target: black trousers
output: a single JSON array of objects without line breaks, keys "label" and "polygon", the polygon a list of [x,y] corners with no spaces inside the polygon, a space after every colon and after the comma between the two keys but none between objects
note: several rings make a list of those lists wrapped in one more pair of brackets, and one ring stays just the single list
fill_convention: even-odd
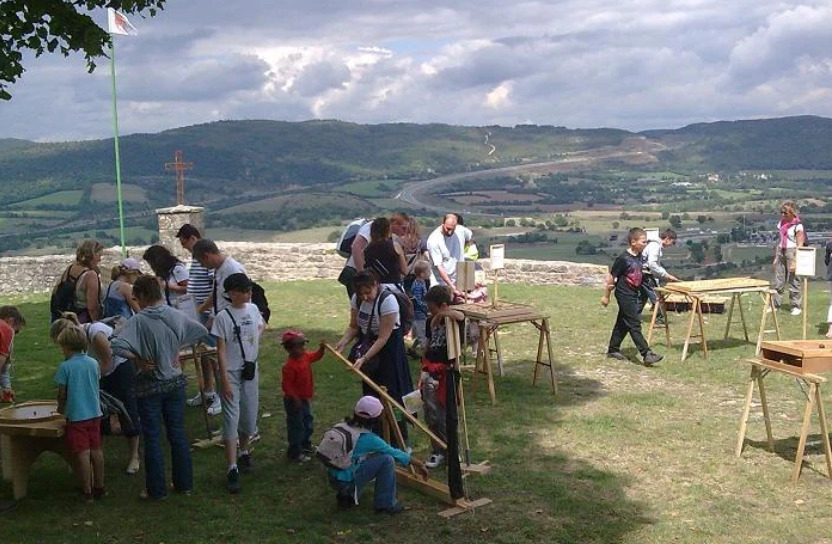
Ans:
[{"label": "black trousers", "polygon": [[641,329],[641,321],[640,317],[641,303],[637,293],[632,296],[620,295],[616,292],[616,298],[619,308],[614,328],[610,339],[608,351],[610,352],[619,351],[622,343],[628,332],[642,356],[646,355],[650,350],[646,340],[643,335]]}]

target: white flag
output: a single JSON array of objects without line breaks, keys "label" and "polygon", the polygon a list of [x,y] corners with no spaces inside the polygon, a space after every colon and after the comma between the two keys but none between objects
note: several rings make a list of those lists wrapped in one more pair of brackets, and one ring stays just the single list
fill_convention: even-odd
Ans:
[{"label": "white flag", "polygon": [[108,33],[115,35],[133,35],[137,34],[137,30],[129,21],[125,15],[111,8],[108,8]]}]

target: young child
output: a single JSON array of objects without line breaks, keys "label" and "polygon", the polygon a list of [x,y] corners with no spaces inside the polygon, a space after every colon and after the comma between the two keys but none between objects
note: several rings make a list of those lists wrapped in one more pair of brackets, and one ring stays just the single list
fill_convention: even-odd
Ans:
[{"label": "young child", "polygon": [[423,349],[424,351],[426,340],[426,328],[428,309],[424,301],[425,294],[427,293],[426,281],[430,278],[430,265],[427,261],[421,260],[415,264],[414,269],[415,279],[411,287],[410,296],[413,302],[414,308],[414,319],[412,329],[412,333],[414,340],[411,350],[411,355],[421,356]]},{"label": "young child", "polygon": [[80,482],[83,495],[87,503],[104,496],[104,463],[100,427],[101,410],[99,396],[99,364],[86,354],[87,338],[85,331],[63,318],[56,321],[52,326],[53,338],[60,348],[66,360],[58,368],[54,381],[58,387],[58,412],[64,414],[67,420],[65,435],[68,448],[75,457],[75,473]]},{"label": "young child", "polygon": [[619,309],[608,347],[607,357],[622,360],[628,359],[620,350],[621,345],[628,332],[643,358],[645,366],[650,366],[662,360],[662,356],[651,351],[641,331],[640,311],[641,307],[640,299],[643,277],[643,262],[641,254],[647,243],[647,234],[642,228],[631,228],[628,234],[628,249],[614,261],[606,282],[604,294],[600,302],[605,308],[610,302],[610,293],[614,290]]},{"label": "young child", "polygon": [[[427,346],[422,362],[420,381],[420,388],[424,405],[424,416],[430,430],[445,442],[447,441],[446,424],[446,370],[451,361],[448,357],[448,343],[445,322],[446,316],[458,322],[464,319],[463,313],[450,307],[453,295],[452,291],[447,286],[433,286],[426,295],[425,299],[431,318]],[[445,460],[445,452],[438,444],[434,443],[432,453],[425,463],[426,468],[435,468]]]},{"label": "young child", "polygon": [[370,430],[378,426],[378,420],[384,411],[380,400],[371,396],[363,396],[355,405],[353,416],[345,420],[344,424],[355,433],[359,433],[351,454],[352,463],[347,469],[328,468],[329,483],[337,490],[336,496],[338,507],[349,508],[356,505],[365,485],[375,479],[374,496],[374,508],[377,513],[398,514],[404,511],[404,507],[397,501],[395,464],[406,466],[413,465],[426,480],[428,474],[424,464],[406,452],[391,446],[380,437]]},{"label": "young child", "polygon": [[259,352],[259,340],[265,325],[257,306],[249,302],[253,283],[244,273],[236,273],[228,276],[222,283],[231,300],[231,305],[216,315],[211,332],[217,339],[217,351],[220,373],[222,412],[223,418],[223,437],[228,467],[226,487],[231,494],[240,493],[239,471],[248,472],[252,471],[252,462],[249,450],[251,436],[255,433],[259,399],[259,372],[256,364]]},{"label": "young child", "polygon": [[0,402],[14,402],[15,398],[11,380],[12,355],[14,346],[14,338],[27,323],[17,307],[13,306],[0,306]]},{"label": "young child", "polygon": [[305,350],[306,339],[302,332],[294,330],[288,330],[282,336],[282,345],[289,355],[282,371],[282,388],[284,395],[284,406],[286,413],[286,422],[288,438],[288,456],[290,460],[297,462],[305,462],[310,460],[309,455],[314,452],[311,442],[311,438],[313,431],[313,416],[311,412],[311,400],[314,394],[314,385],[311,363],[318,361],[324,356],[324,343],[322,339],[317,352],[309,352]]}]

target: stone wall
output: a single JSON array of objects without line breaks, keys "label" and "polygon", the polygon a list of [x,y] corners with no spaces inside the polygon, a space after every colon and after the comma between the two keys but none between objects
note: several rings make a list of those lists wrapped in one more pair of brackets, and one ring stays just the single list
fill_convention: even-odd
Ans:
[{"label": "stone wall", "polygon": [[[331,243],[312,244],[227,242],[217,241],[218,246],[243,264],[252,278],[258,281],[285,281],[319,279],[337,279],[345,260],[336,254]],[[556,261],[542,261],[505,259],[505,268],[500,274],[500,284],[522,283],[541,285],[602,286],[607,270],[606,266]],[[0,258],[0,295],[48,292],[55,284],[59,276],[73,259],[73,255],[51,255],[38,257],[10,257]],[[105,251],[101,266],[103,280],[109,281],[109,269],[120,260],[119,248],[112,248]],[[140,258],[145,248],[128,248],[129,255]],[[489,260],[482,260],[485,270],[489,269]],[[149,267],[143,262],[144,272],[150,272]]]}]

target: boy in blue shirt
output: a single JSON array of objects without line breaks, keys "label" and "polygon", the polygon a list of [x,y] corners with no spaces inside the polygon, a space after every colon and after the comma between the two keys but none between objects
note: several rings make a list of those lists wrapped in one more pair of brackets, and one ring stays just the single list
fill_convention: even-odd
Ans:
[{"label": "boy in blue shirt", "polygon": [[85,501],[90,502],[94,499],[104,497],[104,463],[100,427],[100,418],[102,414],[99,397],[99,367],[96,360],[86,355],[87,341],[86,333],[80,328],[72,324],[59,331],[55,340],[66,358],[60,365],[55,376],[55,382],[58,387],[58,411],[67,417],[65,436],[68,448],[76,458],[75,471],[80,482]]}]

